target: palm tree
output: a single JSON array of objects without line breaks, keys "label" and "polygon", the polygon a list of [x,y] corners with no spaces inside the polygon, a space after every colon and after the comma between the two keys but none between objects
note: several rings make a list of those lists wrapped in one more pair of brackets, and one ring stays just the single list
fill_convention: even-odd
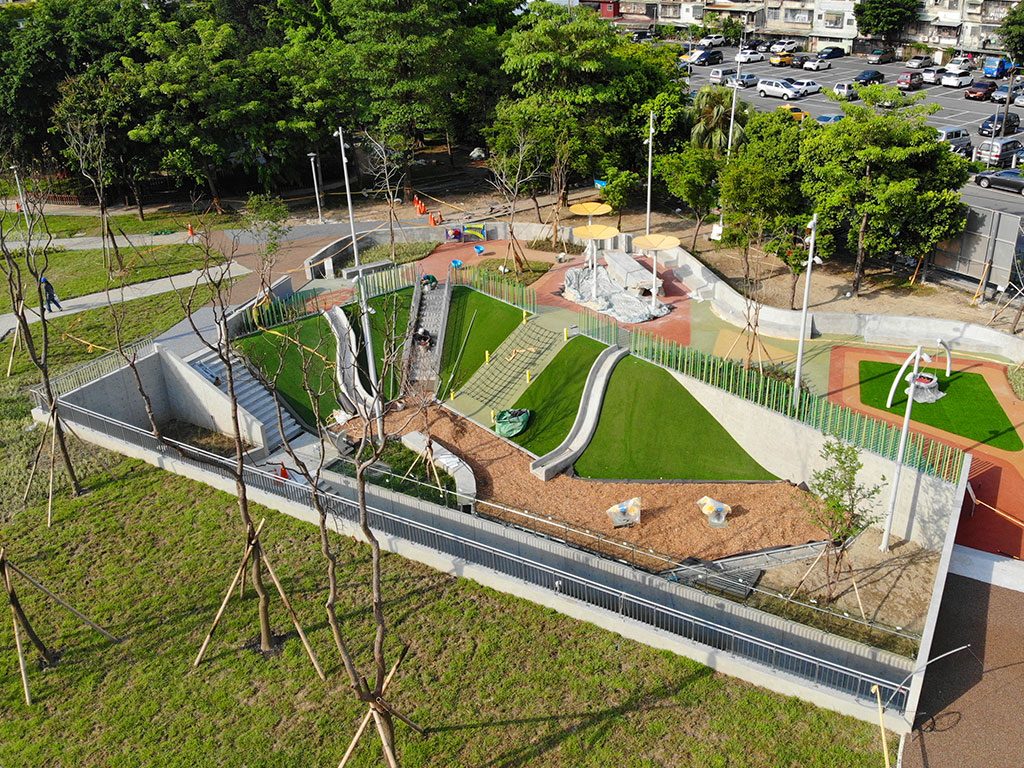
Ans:
[{"label": "palm tree", "polygon": [[[718,155],[725,155],[729,144],[729,135],[733,96],[733,89],[719,86],[707,86],[698,90],[691,108],[693,125],[691,133],[691,143],[698,147],[710,149]],[[750,104],[737,100],[732,140],[733,149],[745,139],[743,127],[748,119]]]}]

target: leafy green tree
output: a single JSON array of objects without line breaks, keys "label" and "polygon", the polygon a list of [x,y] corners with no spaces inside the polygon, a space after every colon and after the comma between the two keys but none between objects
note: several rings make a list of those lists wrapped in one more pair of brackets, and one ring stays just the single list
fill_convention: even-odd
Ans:
[{"label": "leafy green tree", "polygon": [[607,183],[602,192],[603,199],[617,214],[617,228],[621,228],[623,210],[628,204],[630,200],[641,187],[641,175],[634,171],[609,168],[604,173],[604,179]]},{"label": "leafy green tree", "polygon": [[1024,61],[1024,6],[1020,3],[1015,3],[1003,18],[997,34],[1003,48],[1007,51],[1014,62]]},{"label": "leafy green tree", "polygon": [[871,105],[842,104],[846,118],[828,129],[815,131],[803,141],[801,157],[804,173],[803,192],[813,199],[819,217],[818,244],[824,257],[830,254],[844,237],[847,249],[856,254],[853,292],[860,291],[867,257],[896,253],[918,259],[931,253],[937,243],[961,234],[965,221],[959,190],[969,177],[969,162],[936,141],[936,131],[924,122],[928,110],[920,105],[878,113]]},{"label": "leafy green tree", "polygon": [[690,249],[695,249],[700,228],[718,202],[718,178],[723,163],[718,155],[712,150],[691,145],[681,152],[658,156],[655,163],[655,173],[664,183],[670,195],[683,201],[693,212],[697,220]]},{"label": "leafy green tree", "polygon": [[921,0],[861,0],[854,5],[854,13],[858,30],[864,36],[878,36],[890,41],[896,38],[908,24],[916,20],[921,9]]},{"label": "leafy green tree", "polygon": [[[733,89],[717,86],[705,86],[698,91],[692,107],[692,121],[691,142],[698,147],[712,149],[716,154],[725,155],[729,144],[730,126],[733,122],[732,113]],[[752,111],[749,103],[737,100],[734,125],[732,131],[732,147],[735,148],[745,140],[744,127]]]},{"label": "leafy green tree", "polygon": [[721,24],[721,33],[729,42],[738,41],[742,38],[744,31],[743,24],[732,16],[729,16],[724,18]]}]

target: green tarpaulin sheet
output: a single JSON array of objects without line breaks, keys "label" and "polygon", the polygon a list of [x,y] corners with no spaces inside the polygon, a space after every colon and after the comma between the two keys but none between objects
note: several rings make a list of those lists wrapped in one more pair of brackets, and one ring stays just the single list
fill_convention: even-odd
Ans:
[{"label": "green tarpaulin sheet", "polygon": [[507,409],[499,412],[496,417],[495,431],[500,435],[506,437],[512,437],[522,432],[526,427],[529,421],[530,411],[526,409]]}]

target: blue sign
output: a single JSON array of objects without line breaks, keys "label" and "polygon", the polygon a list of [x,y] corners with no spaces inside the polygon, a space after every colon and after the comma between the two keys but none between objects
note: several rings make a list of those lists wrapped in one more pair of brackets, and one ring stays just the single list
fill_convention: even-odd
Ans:
[{"label": "blue sign", "polygon": [[607,185],[607,181],[601,180],[595,180],[594,183],[595,188],[600,189],[604,189]]}]

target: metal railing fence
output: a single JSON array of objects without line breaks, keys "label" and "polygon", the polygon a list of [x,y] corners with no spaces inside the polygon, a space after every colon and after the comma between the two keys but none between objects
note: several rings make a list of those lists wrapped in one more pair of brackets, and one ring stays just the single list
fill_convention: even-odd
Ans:
[{"label": "metal railing fence", "polygon": [[[475,523],[473,517],[374,487],[374,495],[391,501],[391,512],[376,507],[368,509],[369,523],[374,530],[466,561],[656,628],[707,648],[723,651],[792,677],[862,701],[873,701],[872,686],[878,685],[889,709],[901,713],[907,703],[908,689],[898,683],[768,641],[678,609],[672,608],[514,553],[493,547],[402,514],[401,507],[414,507],[442,523],[456,514],[461,522]],[[167,445],[149,432],[62,401],[57,405],[62,419],[224,478],[235,480],[228,466],[232,461],[184,444]],[[242,472],[247,486],[303,506],[312,506],[312,489],[308,484],[248,466]],[[358,523],[359,511],[355,501],[318,488],[321,503],[332,516]]]}]

